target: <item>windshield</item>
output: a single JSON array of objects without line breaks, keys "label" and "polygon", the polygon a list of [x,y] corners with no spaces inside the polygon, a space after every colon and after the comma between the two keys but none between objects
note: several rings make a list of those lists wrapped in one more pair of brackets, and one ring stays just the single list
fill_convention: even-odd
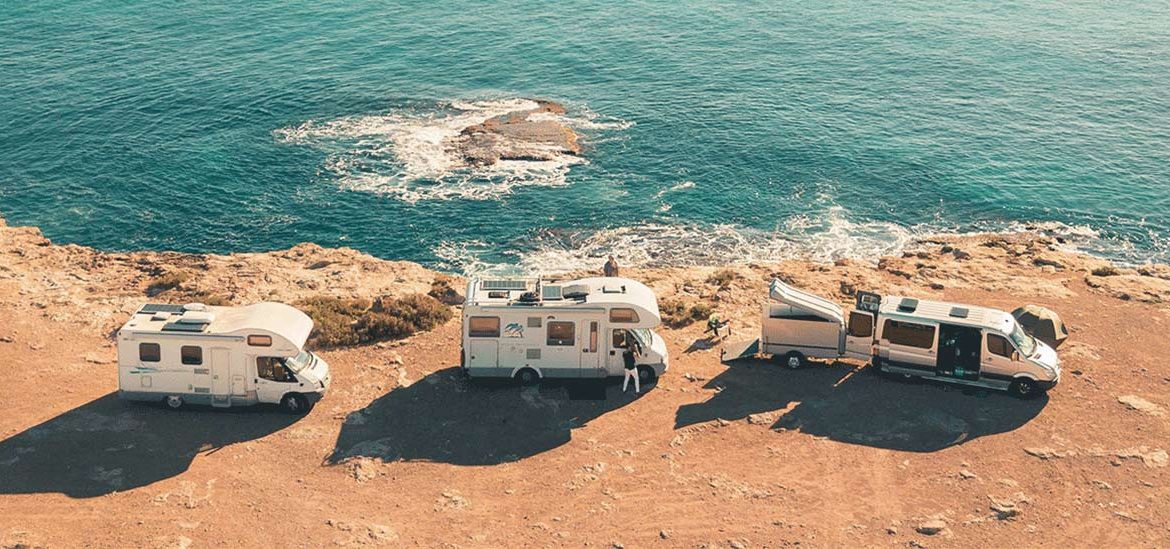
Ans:
[{"label": "windshield", "polygon": [[1036,349],[1035,339],[1030,335],[1026,334],[1018,323],[1016,323],[1010,337],[1019,351],[1025,356],[1030,357],[1035,353]]},{"label": "windshield", "polygon": [[649,329],[641,328],[633,329],[628,330],[638,342],[642,349],[649,349],[652,341],[652,334]]},{"label": "windshield", "polygon": [[285,359],[285,365],[295,372],[299,373],[312,363],[312,355],[306,351],[303,351],[296,356]]}]

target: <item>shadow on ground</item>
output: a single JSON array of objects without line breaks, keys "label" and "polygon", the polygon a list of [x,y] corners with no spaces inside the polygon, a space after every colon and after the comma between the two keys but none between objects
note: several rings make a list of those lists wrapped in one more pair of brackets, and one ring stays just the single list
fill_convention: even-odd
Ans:
[{"label": "shadow on ground", "polygon": [[260,438],[291,425],[297,418],[268,407],[221,409],[193,407],[175,411],[152,405],[124,402],[111,393],[39,424],[0,442],[0,494],[62,493],[77,498],[93,497],[144,486],[185,472],[198,454],[212,452],[231,444]]},{"label": "shadow on ground", "polygon": [[469,382],[455,366],[435,372],[409,386],[395,389],[347,417],[327,463],[338,463],[352,457],[367,457],[390,461],[428,461],[464,465],[490,465],[520,460],[558,447],[570,441],[573,430],[606,413],[633,401],[634,393],[621,394],[620,379],[572,383],[544,381],[539,387],[518,387],[509,382]]},{"label": "shadow on ground", "polygon": [[812,363],[801,370],[787,370],[774,363],[755,359],[738,361],[706,384],[707,388],[722,387],[721,391],[706,402],[681,406],[676,415],[676,429],[716,419],[735,420],[754,414],[778,414],[771,428],[784,428],[847,443],[904,451],[929,452],[964,443],[979,437],[1007,432],[1019,428],[1038,415],[1047,403],[1047,395],[1026,401],[1017,399],[1000,392],[966,388],[938,383],[894,380],[842,363]]}]

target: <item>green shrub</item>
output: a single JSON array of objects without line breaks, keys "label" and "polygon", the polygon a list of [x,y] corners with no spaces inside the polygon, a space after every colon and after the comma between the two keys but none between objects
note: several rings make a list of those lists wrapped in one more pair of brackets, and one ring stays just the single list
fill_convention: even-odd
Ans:
[{"label": "green shrub", "polygon": [[452,316],[451,309],[428,295],[416,294],[397,299],[380,298],[372,304],[366,300],[317,297],[301,301],[297,305],[314,320],[315,325],[309,340],[315,345],[325,347],[352,346],[408,337],[418,332],[430,330],[448,321]]},{"label": "green shrub", "polygon": [[684,327],[696,321],[705,321],[713,311],[710,305],[699,300],[689,304],[680,299],[667,299],[659,303],[659,310],[664,324],[671,328],[679,328]]},{"label": "green shrub", "polygon": [[712,307],[707,303],[699,301],[692,305],[689,312],[690,318],[695,321],[704,321],[708,319],[713,312]]},{"label": "green shrub", "polygon": [[186,272],[180,271],[173,271],[161,275],[151,280],[146,289],[146,294],[151,297],[155,296],[172,289],[179,287],[190,278]]},{"label": "green shrub", "polygon": [[359,319],[368,309],[370,305],[367,300],[326,297],[309,298],[298,302],[297,306],[314,320],[314,327],[310,335],[310,342],[316,346],[331,347],[356,345],[362,342],[359,332],[354,327]]},{"label": "green shrub", "polygon": [[354,325],[354,332],[365,342],[405,338],[415,333],[414,327],[405,320],[387,313],[369,312],[361,317]]},{"label": "green shrub", "polygon": [[427,295],[436,299],[440,302],[446,305],[460,305],[464,303],[465,298],[453,285],[455,281],[452,277],[445,275],[438,275],[432,283],[431,289]]}]

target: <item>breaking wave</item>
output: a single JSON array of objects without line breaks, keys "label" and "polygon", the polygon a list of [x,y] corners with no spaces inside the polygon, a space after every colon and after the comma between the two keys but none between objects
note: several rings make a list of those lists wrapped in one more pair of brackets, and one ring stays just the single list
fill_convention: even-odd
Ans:
[{"label": "breaking wave", "polygon": [[[511,98],[473,101],[453,101],[436,105],[426,109],[404,108],[381,114],[349,116],[327,121],[310,120],[296,126],[277,129],[272,133],[278,142],[316,147],[328,152],[322,171],[335,179],[341,188],[390,196],[411,203],[426,200],[471,199],[476,200],[496,199],[524,186],[564,186],[571,166],[587,162],[584,158],[569,154],[554,155],[550,160],[502,160],[490,166],[467,166],[446,143],[467,127],[510,112],[536,108],[538,103],[527,99]],[[624,130],[633,122],[605,118],[586,108],[575,108],[571,115],[540,113],[532,115],[532,119],[555,119],[584,134],[582,138],[591,139],[600,132]]]}]

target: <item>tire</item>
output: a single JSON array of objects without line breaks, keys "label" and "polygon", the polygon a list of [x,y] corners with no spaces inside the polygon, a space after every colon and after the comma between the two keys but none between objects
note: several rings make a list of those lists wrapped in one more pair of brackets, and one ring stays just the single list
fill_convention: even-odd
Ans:
[{"label": "tire", "polygon": [[284,396],[280,403],[281,409],[287,413],[294,415],[305,415],[311,410],[312,406],[308,400],[304,395],[297,393],[289,393]]},{"label": "tire", "polygon": [[642,365],[637,368],[640,386],[648,386],[656,382],[658,377],[653,368],[649,366]]},{"label": "tire", "polygon": [[534,370],[530,368],[524,368],[516,373],[515,378],[520,386],[532,386],[537,384],[540,379],[539,374]]},{"label": "tire", "polygon": [[1010,385],[1008,389],[1008,393],[1013,396],[1018,398],[1025,399],[1033,398],[1037,396],[1042,392],[1036,382],[1030,379],[1024,378],[1016,378]]},{"label": "tire", "polygon": [[783,362],[786,367],[793,370],[803,368],[807,363],[806,357],[797,351],[791,351],[784,356]]},{"label": "tire", "polygon": [[168,409],[173,410],[178,410],[182,408],[185,403],[181,396],[175,395],[171,395],[163,398],[163,403]]}]

